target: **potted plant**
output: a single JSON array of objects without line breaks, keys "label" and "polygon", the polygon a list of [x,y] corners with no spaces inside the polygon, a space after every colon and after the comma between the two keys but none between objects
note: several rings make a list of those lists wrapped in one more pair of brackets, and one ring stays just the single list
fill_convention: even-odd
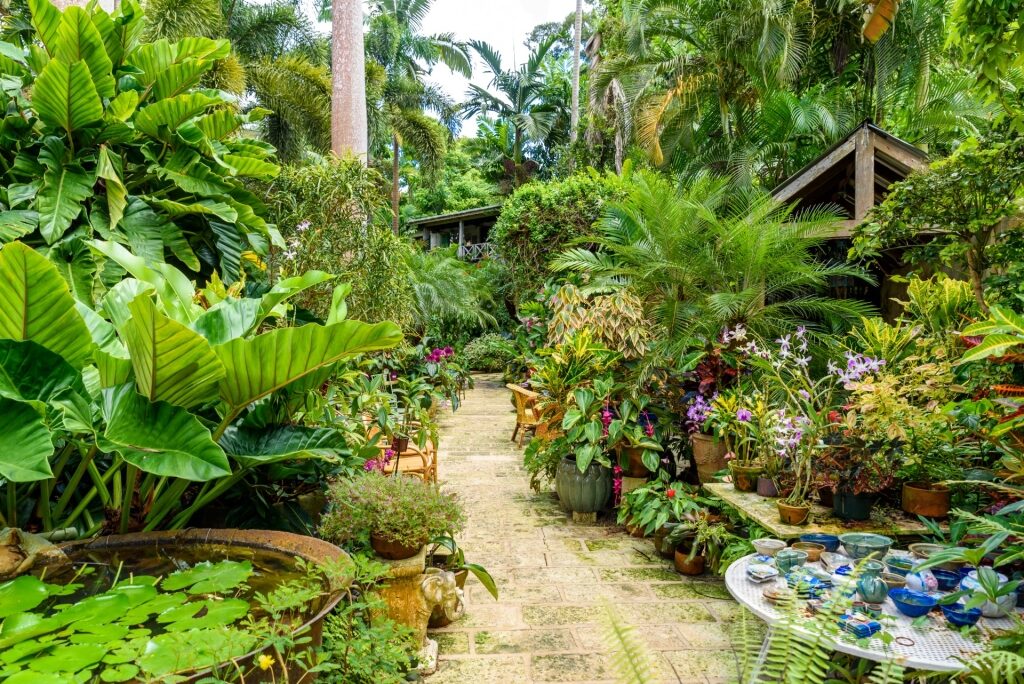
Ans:
[{"label": "potted plant", "polygon": [[963,479],[963,470],[959,462],[959,449],[955,436],[946,429],[932,430],[911,426],[911,436],[901,449],[902,463],[897,475],[903,481],[901,501],[903,510],[908,513],[929,518],[943,518],[948,516],[950,508],[950,489],[942,482]]},{"label": "potted plant", "polygon": [[817,459],[816,465],[822,478],[826,480],[833,492],[833,512],[837,517],[847,520],[868,520],[879,495],[890,488],[895,481],[894,470],[894,459],[886,442],[865,442],[850,435],[833,443],[826,442]]},{"label": "potted plant", "polygon": [[[439,568],[454,573],[456,584],[459,589],[464,589],[468,576],[471,572],[496,601],[499,596],[497,587],[493,578],[485,568],[478,564],[466,562],[464,551],[457,543],[453,534],[447,533],[430,539],[430,547],[427,554],[427,566]],[[430,617],[428,625],[432,628],[446,627],[450,622],[445,611],[440,607],[436,607]]]},{"label": "potted plant", "polygon": [[758,477],[763,473],[762,450],[770,451],[773,445],[765,440],[768,436],[767,427],[772,421],[771,409],[760,391],[750,391],[743,388],[735,388],[719,394],[712,400],[706,412],[706,424],[725,445],[727,451],[726,456],[734,487],[739,491],[752,492],[756,490]]},{"label": "potted plant", "polygon": [[737,338],[716,340],[700,353],[699,359],[693,369],[688,375],[688,407],[684,423],[689,436],[698,478],[701,483],[714,482],[716,473],[726,468],[729,449],[705,424],[711,401],[721,392],[735,385],[739,376],[737,356],[732,349]]},{"label": "potted plant", "polygon": [[665,543],[675,549],[674,562],[676,570],[682,574],[694,576],[702,574],[709,567],[718,574],[723,570],[722,565],[723,551],[738,538],[723,523],[713,522],[702,516],[695,520],[681,523],[666,538]]},{"label": "potted plant", "polygon": [[[966,599],[965,609],[980,607],[984,617],[995,618],[1003,617],[1012,612],[1017,602],[1017,589],[1021,584],[1021,580],[1011,580],[997,569],[1007,565],[1022,551],[1017,544],[1013,548],[1003,549],[1003,553],[993,557],[1004,545],[1009,546],[1011,535],[1007,532],[999,532],[990,536],[976,548],[955,547],[934,553],[914,568],[918,572],[951,563],[957,563],[976,568],[963,577],[957,591],[941,599],[940,603],[947,605]],[[989,519],[993,524],[1004,529],[1014,529],[1004,523],[996,523],[994,517]],[[992,567],[982,565],[988,560],[992,559]]]},{"label": "potted plant", "polygon": [[415,556],[428,541],[443,534],[461,531],[465,521],[464,512],[456,496],[442,492],[437,486],[412,477],[399,476],[387,477],[375,471],[368,471],[337,482],[330,487],[328,495],[331,507],[323,518],[320,529],[321,535],[326,539],[339,543],[369,544],[376,554],[388,560],[401,560]]},{"label": "potted plant", "polygon": [[644,395],[634,399],[625,399],[618,404],[608,427],[608,441],[616,445],[619,452],[619,464],[626,476],[636,478],[645,477],[659,469],[659,453],[663,449],[657,439],[654,417],[649,409],[650,399]]},{"label": "potted plant", "polygon": [[652,536],[655,550],[663,556],[671,558],[674,550],[666,542],[667,535],[681,522],[695,519],[702,512],[707,501],[698,495],[696,487],[679,482],[670,482],[666,473],[662,472],[658,478],[627,493],[622,499],[618,514],[618,523],[639,528],[645,536]]},{"label": "potted plant", "polygon": [[612,418],[608,404],[612,383],[610,378],[594,380],[594,388],[578,388],[572,394],[574,403],[566,411],[562,423],[566,447],[570,451],[559,465],[556,474],[556,490],[563,508],[574,513],[595,513],[604,509],[610,499],[612,492],[611,462],[607,455],[609,428]]}]

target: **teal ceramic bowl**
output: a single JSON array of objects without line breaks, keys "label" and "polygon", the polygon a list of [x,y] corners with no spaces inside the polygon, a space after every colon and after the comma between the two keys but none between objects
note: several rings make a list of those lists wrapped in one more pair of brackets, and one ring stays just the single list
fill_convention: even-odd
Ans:
[{"label": "teal ceramic bowl", "polygon": [[840,536],[840,540],[846,551],[846,555],[855,560],[871,557],[881,559],[887,554],[893,543],[892,539],[886,536],[868,533],[849,533]]}]

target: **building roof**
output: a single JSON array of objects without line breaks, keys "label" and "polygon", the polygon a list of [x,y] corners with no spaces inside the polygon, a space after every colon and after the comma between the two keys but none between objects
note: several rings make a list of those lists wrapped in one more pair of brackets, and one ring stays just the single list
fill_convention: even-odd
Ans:
[{"label": "building roof", "polygon": [[442,229],[446,227],[457,227],[460,221],[468,222],[497,217],[501,210],[502,204],[494,204],[481,207],[449,213],[410,219],[407,224],[423,228]]}]

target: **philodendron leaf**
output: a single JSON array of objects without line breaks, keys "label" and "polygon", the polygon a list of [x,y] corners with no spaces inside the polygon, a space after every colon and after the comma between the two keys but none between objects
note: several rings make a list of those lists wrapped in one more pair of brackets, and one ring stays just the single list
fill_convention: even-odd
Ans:
[{"label": "philodendron leaf", "polygon": [[102,119],[103,112],[102,103],[87,65],[81,61],[71,63],[58,59],[51,59],[46,65],[35,82],[32,92],[32,104],[40,118],[52,127],[62,129],[70,135],[77,130],[98,122]]},{"label": "philodendron leaf", "polygon": [[0,249],[0,338],[19,340],[31,340],[64,358],[73,368],[80,369],[91,353],[93,345],[89,331],[78,312],[67,285],[52,263],[34,250],[16,241]]},{"label": "philodendron leaf", "polygon": [[87,394],[80,374],[58,355],[31,341],[17,341],[6,339],[0,341],[0,396],[22,401],[34,401],[47,402],[56,394],[68,388],[72,388],[80,395]]},{"label": "philodendron leaf", "polygon": [[315,428],[295,426],[286,426],[259,430],[246,428],[232,427],[226,430],[219,443],[228,455],[244,464],[263,463],[285,459],[315,456],[334,456],[347,447],[344,438],[337,430],[329,428]]},{"label": "philodendron leaf", "polygon": [[390,321],[371,325],[357,321],[345,321],[331,326],[311,325],[281,328],[247,339],[236,339],[213,348],[225,367],[225,376],[220,383],[221,395],[235,413],[249,404],[323,367],[351,355],[390,348],[398,344],[402,336],[399,327]]},{"label": "philodendron leaf", "polygon": [[213,441],[209,430],[194,416],[184,409],[165,402],[151,402],[136,392],[133,384],[103,390],[102,407],[107,425],[99,441],[104,450],[117,452],[126,461],[147,473],[196,481],[205,481],[230,474],[230,466],[224,452]]},{"label": "philodendron leaf", "polygon": [[0,399],[0,476],[15,482],[26,482],[43,480],[53,476],[48,459],[54,451],[49,431],[43,421],[42,416],[29,404],[4,397]]},{"label": "philodendron leaf", "polygon": [[120,330],[129,350],[139,392],[151,401],[163,401],[187,408],[198,406],[216,398],[216,385],[224,375],[223,367],[207,340],[199,334],[158,312],[151,296],[143,292],[128,305],[132,317]]},{"label": "philodendron leaf", "polygon": [[[117,243],[94,240],[88,243],[93,249],[114,261],[138,280],[153,287],[156,291],[164,311],[173,319],[183,323],[191,323],[204,311],[193,302],[195,291],[194,284],[182,273],[174,267],[164,263],[149,263],[129,251]],[[117,326],[122,322],[112,317]]]}]

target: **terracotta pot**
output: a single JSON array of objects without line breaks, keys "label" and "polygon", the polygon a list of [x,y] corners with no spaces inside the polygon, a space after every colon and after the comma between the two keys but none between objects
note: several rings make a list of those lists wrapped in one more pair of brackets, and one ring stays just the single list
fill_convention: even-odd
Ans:
[{"label": "terracotta pot", "polygon": [[375,534],[371,534],[371,547],[377,555],[389,560],[403,560],[415,556],[423,545],[422,543],[411,546],[396,542],[389,541],[382,538]]},{"label": "terracotta pot", "polygon": [[829,487],[820,487],[817,491],[818,498],[821,505],[827,508],[832,508],[834,505],[834,491]]},{"label": "terracotta pot", "polygon": [[642,527],[628,523],[625,526],[627,532],[630,536],[638,538],[644,538],[646,535]]},{"label": "terracotta pot", "polygon": [[678,524],[676,523],[667,523],[655,532],[652,538],[653,544],[656,552],[664,558],[673,559],[675,551],[675,546],[669,546],[666,542],[666,538]]},{"label": "terracotta pot", "polygon": [[922,483],[904,483],[902,490],[902,508],[906,513],[932,518],[943,518],[948,516],[950,508],[950,491],[947,487],[938,484],[930,485]]},{"label": "terracotta pot", "polygon": [[409,436],[393,436],[391,447],[399,456],[408,450],[409,440]]},{"label": "terracotta pot", "polygon": [[556,472],[556,489],[563,507],[567,510],[579,513],[587,513],[598,512],[604,509],[610,500],[612,492],[612,481],[611,470],[596,462],[592,462],[585,471],[580,472],[574,459],[567,457],[560,463]]},{"label": "terracotta pot", "polygon": [[[644,464],[642,458],[644,450],[637,446],[624,446],[622,449],[622,456],[625,456],[627,462],[623,474],[629,477],[650,477],[650,472]],[[623,460],[619,460],[618,465],[623,465]]]},{"label": "terracotta pot", "polygon": [[757,494],[766,498],[774,498],[779,496],[779,491],[774,481],[770,478],[759,476],[757,479],[756,490]]},{"label": "terracotta pot", "polygon": [[715,482],[714,474],[727,466],[725,455],[727,451],[724,442],[716,441],[713,436],[700,433],[691,434],[691,443],[699,481],[703,483]]},{"label": "terracotta pot", "polygon": [[793,525],[800,525],[806,523],[810,512],[810,505],[794,506],[779,501],[777,503],[780,519],[784,524]]},{"label": "terracotta pot", "polygon": [[729,467],[731,472],[734,487],[737,491],[746,492],[754,492],[756,489],[757,479],[762,468],[754,466],[741,466],[730,464]]},{"label": "terracotta pot", "polygon": [[674,564],[676,571],[684,575],[695,576],[703,574],[705,570],[706,560],[705,556],[701,555],[697,555],[691,559],[689,557],[689,550],[685,550],[682,548],[675,550],[674,557]]}]

